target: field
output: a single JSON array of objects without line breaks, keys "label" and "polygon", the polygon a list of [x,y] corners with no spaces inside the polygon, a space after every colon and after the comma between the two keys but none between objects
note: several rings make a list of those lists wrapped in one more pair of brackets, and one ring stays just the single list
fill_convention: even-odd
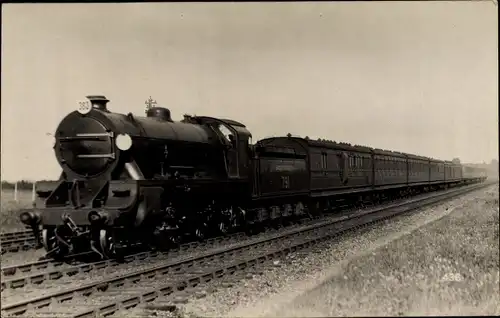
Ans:
[{"label": "field", "polygon": [[6,232],[25,229],[25,227],[19,220],[19,212],[21,209],[32,208],[32,192],[25,190],[19,190],[18,193],[17,201],[15,200],[14,191],[13,189],[2,189],[1,204],[0,232]]},{"label": "field", "polygon": [[497,184],[464,204],[455,208],[444,217],[431,222],[377,248],[347,260],[340,270],[323,280],[315,281],[313,287],[287,299],[278,307],[264,313],[259,306],[247,312],[246,316],[288,317],[307,316],[395,316],[408,315],[412,316],[433,315],[500,315],[499,278],[500,261],[499,250],[499,189]]}]

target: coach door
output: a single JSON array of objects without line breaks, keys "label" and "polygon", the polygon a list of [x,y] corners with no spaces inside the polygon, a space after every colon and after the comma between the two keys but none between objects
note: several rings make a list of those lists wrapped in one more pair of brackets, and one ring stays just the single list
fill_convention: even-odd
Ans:
[{"label": "coach door", "polygon": [[347,185],[349,176],[350,167],[350,163],[348,154],[345,152],[340,152],[342,153],[338,154],[339,159],[340,173],[340,178],[342,185]]}]

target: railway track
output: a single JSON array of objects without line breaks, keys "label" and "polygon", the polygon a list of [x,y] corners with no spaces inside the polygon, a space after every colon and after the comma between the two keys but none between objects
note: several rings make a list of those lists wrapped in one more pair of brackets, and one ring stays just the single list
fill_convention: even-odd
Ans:
[{"label": "railway track", "polygon": [[[225,236],[210,238],[201,242],[189,242],[167,252],[153,251],[140,252],[125,256],[123,260],[101,260],[89,263],[85,257],[92,256],[92,252],[87,252],[75,255],[69,256],[62,260],[47,259],[14,265],[2,267],[1,270],[2,279],[1,286],[2,291],[9,289],[18,289],[30,285],[39,285],[45,282],[53,280],[58,280],[63,277],[72,277],[75,275],[89,273],[90,271],[111,268],[121,265],[133,266],[134,262],[138,263],[145,260],[150,261],[159,261],[176,257],[203,249],[211,248],[217,245],[235,243],[248,238],[244,232],[240,232]],[[290,228],[314,222],[308,219],[296,220],[295,224],[290,226]],[[280,230],[269,228],[266,232]]]},{"label": "railway track", "polygon": [[289,253],[323,242],[347,232],[378,223],[388,219],[428,205],[437,203],[468,192],[482,188],[491,184],[480,184],[417,197],[387,206],[367,209],[361,214],[331,217],[313,224],[300,226],[275,233],[266,234],[227,246],[210,248],[190,256],[180,253],[178,257],[156,265],[149,266],[121,275],[104,277],[93,282],[31,298],[15,303],[2,302],[2,316],[10,315],[74,317],[92,317],[113,314],[162,297],[171,302],[182,301],[187,295],[202,294],[211,288],[214,280],[226,277],[228,284],[243,279],[251,272],[260,271],[259,267],[274,266],[268,261],[283,257]]},{"label": "railway track", "polygon": [[[78,261],[81,257],[90,256],[93,252],[88,252],[76,255],[66,257],[62,260],[47,259],[26,263],[8,266],[1,268],[2,281],[1,286],[2,291],[9,289],[18,289],[30,285],[39,285],[45,282],[53,280],[58,280],[64,277],[87,273],[91,271],[104,269],[108,267],[112,268],[121,264],[129,264],[151,258],[156,261],[176,257],[180,254],[194,251],[198,248],[204,248],[218,244],[228,244],[232,242],[236,242],[242,238],[248,238],[242,233],[237,233],[224,237],[211,238],[202,242],[192,242],[182,245],[177,249],[171,250],[166,253],[162,253],[157,251],[148,251],[127,255],[122,261],[112,260],[107,260],[92,262],[91,263]],[[292,228],[296,226],[313,224],[319,220],[301,219],[303,220],[295,220],[293,225],[290,225],[286,228]],[[355,213],[359,213],[358,209],[351,211],[347,209],[343,212],[347,218]],[[279,229],[268,228],[265,233],[261,233],[261,235],[274,231],[279,231]],[[325,218],[338,218],[338,216],[328,216]]]},{"label": "railway track", "polygon": [[50,267],[56,268],[72,262],[76,258],[80,256],[84,256],[92,254],[90,252],[86,252],[84,253],[70,256],[60,261],[57,261],[53,259],[41,259],[37,261],[8,266],[2,267],[1,271],[2,283],[6,277],[11,276],[17,276],[18,274],[27,273],[33,272],[46,269]]},{"label": "railway track", "polygon": [[[203,249],[207,249],[212,248],[221,244],[227,244],[241,240],[244,236],[244,233],[236,233],[229,236],[212,238],[199,242],[192,242],[181,245],[179,248],[171,250],[167,252],[153,251],[140,252],[125,256],[123,260],[109,259],[92,262],[78,261],[79,257],[91,256],[93,252],[87,252],[69,257],[65,260],[59,261],[49,259],[6,267],[2,267],[2,278],[1,287],[2,291],[9,289],[18,289],[30,285],[39,285],[45,282],[53,280],[58,280],[63,277],[73,277],[79,274],[86,274],[92,271],[104,270],[108,274],[110,273],[106,271],[113,271],[115,267],[122,265],[132,268],[142,262],[156,262],[177,257],[187,253],[198,252]],[[83,280],[88,277],[82,277]]]},{"label": "railway track", "polygon": [[[40,284],[48,280],[57,280],[65,276],[72,276],[79,273],[87,273],[94,269],[101,269],[107,266],[114,266],[139,260],[143,260],[149,257],[156,258],[160,256],[165,257],[170,257],[190,250],[194,250],[199,247],[203,248],[214,243],[227,243],[233,240],[238,241],[245,234],[241,232],[224,237],[209,238],[208,240],[201,242],[191,242],[181,245],[179,248],[171,250],[166,253],[162,253],[155,251],[148,251],[127,255],[122,261],[110,260],[98,261],[89,263],[85,261],[78,261],[78,259],[85,259],[86,256],[91,256],[92,252],[87,252],[75,255],[66,256],[63,260],[46,259],[25,263],[1,267],[2,289],[14,289],[21,288],[30,284]],[[286,228],[292,228],[296,226],[312,224],[318,220],[303,219],[295,220]],[[280,228],[266,228],[266,232],[282,230]],[[349,217],[354,211],[349,212],[349,208],[343,211]]]},{"label": "railway track", "polygon": [[0,240],[2,241],[16,239],[33,237],[33,232],[30,230],[23,230],[25,231],[8,232],[0,234]]},{"label": "railway track", "polygon": [[[199,252],[218,245],[229,244],[240,242],[245,239],[250,239],[243,231],[226,236],[211,238],[201,242],[192,242],[184,244],[167,252],[151,251],[141,252],[125,256],[123,260],[102,260],[94,262],[77,261],[87,256],[91,256],[92,252],[87,252],[76,255],[70,256],[63,260],[44,259],[38,261],[3,267],[1,269],[2,278],[1,287],[2,291],[9,289],[19,289],[28,286],[33,286],[37,285],[37,288],[44,288],[44,286],[38,286],[45,282],[56,280],[66,277],[70,277],[75,278],[75,275],[86,274],[95,270],[102,270],[106,272],[120,265],[130,267],[137,265],[141,265],[141,262],[157,262],[174,258],[185,255],[187,253]],[[314,220],[304,219],[302,220],[296,220],[296,224],[288,226],[288,228],[314,223]],[[270,228],[264,233],[259,234],[264,235],[273,231],[275,232],[281,230]],[[24,290],[19,292],[24,294]]]},{"label": "railway track", "polygon": [[0,240],[1,254],[9,253],[13,253],[30,249],[35,248],[38,244],[38,243],[33,234],[33,230],[25,230],[21,231],[2,233],[0,236]]}]

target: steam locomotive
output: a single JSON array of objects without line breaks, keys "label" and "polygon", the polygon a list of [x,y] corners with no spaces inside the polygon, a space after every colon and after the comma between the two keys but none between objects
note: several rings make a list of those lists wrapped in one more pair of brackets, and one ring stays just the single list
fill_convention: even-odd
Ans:
[{"label": "steam locomotive", "polygon": [[323,140],[286,136],[263,139],[252,145],[250,132],[243,124],[233,120],[201,116],[184,116],[183,120],[174,122],[168,109],[160,107],[150,107],[145,117],[115,113],[107,109],[108,98],[102,96],[87,96],[87,100],[79,102],[77,110],[70,113],[61,121],[55,133],[54,152],[63,170],[58,181],[37,182],[35,209],[20,216],[22,222],[31,226],[36,233],[42,227],[42,243],[48,254],[53,257],[91,250],[105,258],[115,257],[120,249],[138,241],[162,247],[178,243],[187,235],[203,240],[207,235],[224,234],[235,229],[254,229],[264,224],[285,222],[293,218],[314,217],[352,200],[362,205],[384,196],[404,196],[416,191],[424,191],[461,184],[485,181],[485,171],[468,167],[465,174],[460,164],[418,156]]}]

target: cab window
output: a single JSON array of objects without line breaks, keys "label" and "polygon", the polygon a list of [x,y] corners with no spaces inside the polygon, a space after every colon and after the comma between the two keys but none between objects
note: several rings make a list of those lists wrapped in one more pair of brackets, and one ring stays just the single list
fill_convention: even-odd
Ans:
[{"label": "cab window", "polygon": [[229,128],[222,124],[218,124],[216,127],[216,128],[221,134],[228,143],[234,143],[235,137],[231,130]]}]

